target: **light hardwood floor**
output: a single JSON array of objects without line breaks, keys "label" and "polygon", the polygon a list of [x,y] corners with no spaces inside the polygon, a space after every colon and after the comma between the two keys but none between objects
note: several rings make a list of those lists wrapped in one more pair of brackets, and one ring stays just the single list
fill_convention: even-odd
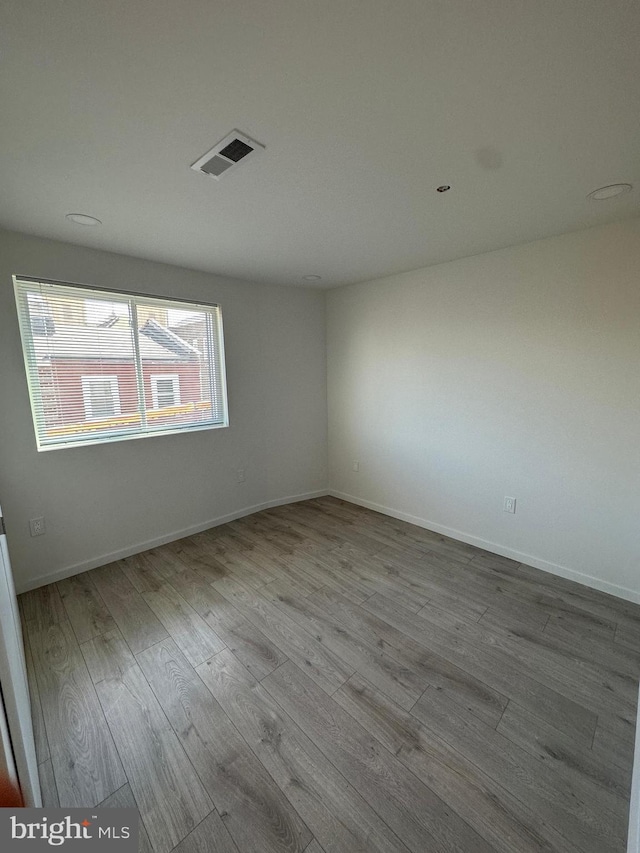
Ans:
[{"label": "light hardwood floor", "polygon": [[140,849],[146,853],[259,853],[446,852],[477,853],[621,853],[625,848],[640,657],[640,607],[360,507],[328,497],[271,509],[20,596],[44,803],[65,806],[137,806],[142,819]]}]

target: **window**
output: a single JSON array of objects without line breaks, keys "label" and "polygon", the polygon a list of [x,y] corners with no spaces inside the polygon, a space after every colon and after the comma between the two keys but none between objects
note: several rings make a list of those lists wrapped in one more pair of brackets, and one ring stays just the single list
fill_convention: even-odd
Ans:
[{"label": "window", "polygon": [[219,307],[66,284],[13,277],[38,450],[42,450],[223,426],[228,425],[221,311]]},{"label": "window", "polygon": [[154,408],[162,408],[180,405],[180,384],[178,375],[151,375],[151,380],[152,396]]},{"label": "window", "polygon": [[117,376],[81,376],[85,415],[87,420],[102,420],[106,418],[112,418],[121,414],[119,393]]}]

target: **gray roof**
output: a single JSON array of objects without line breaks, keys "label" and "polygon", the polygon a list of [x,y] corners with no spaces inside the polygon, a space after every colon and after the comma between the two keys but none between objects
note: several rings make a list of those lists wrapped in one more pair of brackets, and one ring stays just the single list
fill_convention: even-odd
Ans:
[{"label": "gray roof", "polygon": [[148,319],[143,327],[139,329],[140,333],[161,346],[188,360],[194,360],[198,358],[200,354],[198,350],[184,340],[177,334],[153,319]]},{"label": "gray roof", "polygon": [[[33,336],[36,360],[65,359],[127,361],[133,359],[134,353],[131,331],[127,328],[101,328],[73,325],[64,326],[56,323],[55,332],[52,336]],[[139,338],[140,354],[143,360],[178,362],[190,362],[200,354],[184,341],[184,356],[140,333]],[[179,337],[173,334],[173,338]]]}]

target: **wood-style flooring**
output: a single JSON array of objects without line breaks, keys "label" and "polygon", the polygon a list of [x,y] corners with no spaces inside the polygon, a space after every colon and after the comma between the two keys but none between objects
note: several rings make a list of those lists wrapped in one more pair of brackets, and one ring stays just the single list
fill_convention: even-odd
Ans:
[{"label": "wood-style flooring", "polygon": [[21,595],[36,742],[45,805],[137,807],[141,816],[141,851],[148,853],[356,853],[454,853],[620,853],[625,850],[640,657],[640,607],[349,503],[326,497],[268,510]]}]

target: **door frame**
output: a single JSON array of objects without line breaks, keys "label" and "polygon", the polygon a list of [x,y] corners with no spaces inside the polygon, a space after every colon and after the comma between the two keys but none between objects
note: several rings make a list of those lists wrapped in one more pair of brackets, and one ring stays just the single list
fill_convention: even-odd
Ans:
[{"label": "door frame", "polygon": [[27,806],[41,807],[41,795],[32,719],[21,625],[3,520],[2,511],[0,506],[0,683],[8,734],[10,741],[19,785]]}]

